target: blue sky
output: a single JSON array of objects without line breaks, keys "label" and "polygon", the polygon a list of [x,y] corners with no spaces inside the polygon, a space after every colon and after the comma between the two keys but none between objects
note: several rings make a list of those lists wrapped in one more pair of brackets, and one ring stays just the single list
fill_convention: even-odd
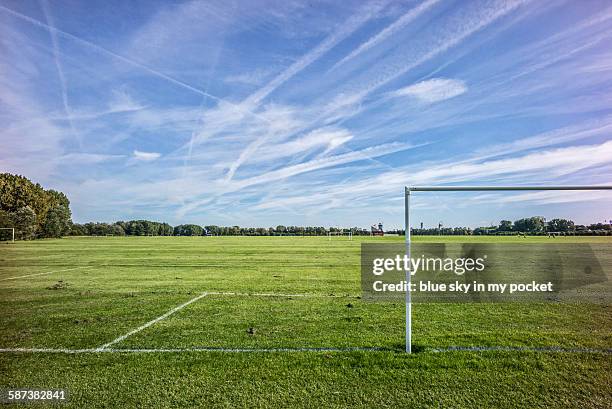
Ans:
[{"label": "blue sky", "polygon": [[[364,226],[383,220],[388,227],[399,227],[403,219],[403,185],[470,184],[603,184],[612,182],[612,6],[609,1],[384,1],[148,1],[0,1],[0,170],[24,175],[48,187],[68,193],[75,221],[110,221],[140,218],[180,223],[256,226],[284,225]],[[502,219],[528,216],[569,217],[580,222],[611,220],[612,196],[606,192],[531,192],[512,194],[422,194],[414,198],[415,221],[430,225],[488,225]]]}]

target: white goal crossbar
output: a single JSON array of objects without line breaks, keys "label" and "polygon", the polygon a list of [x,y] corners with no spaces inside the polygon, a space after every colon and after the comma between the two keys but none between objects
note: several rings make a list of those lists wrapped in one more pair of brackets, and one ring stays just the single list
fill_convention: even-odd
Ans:
[{"label": "white goal crossbar", "polygon": [[[406,254],[409,260],[411,256],[410,207],[410,198],[412,192],[465,192],[472,191],[476,192],[481,191],[583,191],[606,190],[612,190],[612,186],[593,186],[575,185],[573,186],[435,186],[405,187],[405,230]],[[412,353],[412,343],[411,328],[412,324],[411,303],[411,295],[408,289],[405,296],[406,308],[406,342],[405,349],[407,353]],[[411,274],[409,268],[405,272],[407,288],[410,289]]]},{"label": "white goal crossbar", "polygon": [[15,229],[13,228],[0,228],[0,230],[11,230],[11,242],[14,242],[15,240]]},{"label": "white goal crossbar", "polygon": [[331,241],[333,236],[347,236],[349,241],[352,240],[353,235],[352,231],[341,231],[333,232],[329,231],[327,235],[328,235],[328,240]]}]

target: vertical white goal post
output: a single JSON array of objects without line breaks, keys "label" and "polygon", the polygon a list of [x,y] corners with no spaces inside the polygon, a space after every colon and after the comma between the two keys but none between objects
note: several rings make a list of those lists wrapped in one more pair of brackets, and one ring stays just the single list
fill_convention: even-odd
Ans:
[{"label": "vertical white goal post", "polygon": [[0,230],[4,231],[5,230],[10,230],[11,232],[11,238],[10,242],[13,242],[14,244],[15,238],[15,229],[13,228],[0,228]]},{"label": "vertical white goal post", "polygon": [[[584,191],[607,190],[612,190],[612,186],[584,186],[576,185],[574,186],[433,186],[405,187],[405,231],[406,253],[408,259],[411,259],[411,249],[410,198],[412,192],[457,192],[500,191]],[[406,312],[405,320],[406,340],[405,349],[406,353],[412,353],[412,336],[411,332],[412,322],[411,294],[408,289],[405,294]],[[407,285],[409,290],[411,278],[410,269],[411,264],[409,262],[408,268],[405,272],[405,278]]]}]

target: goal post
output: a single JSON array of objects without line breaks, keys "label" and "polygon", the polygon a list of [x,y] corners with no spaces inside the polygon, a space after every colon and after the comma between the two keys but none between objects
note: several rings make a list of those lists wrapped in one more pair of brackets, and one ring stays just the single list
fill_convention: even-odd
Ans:
[{"label": "goal post", "polygon": [[348,241],[352,241],[353,235],[352,230],[346,231],[342,230],[343,231],[331,231],[327,232],[328,240],[331,241],[333,237],[339,237],[337,236],[343,237],[347,237]]},{"label": "goal post", "polygon": [[[13,242],[15,241],[15,229],[13,228],[0,228],[0,231],[4,232],[6,231],[10,237],[10,240],[6,240],[8,241]],[[0,235],[0,240],[2,236],[4,236],[5,235]]]},{"label": "goal post", "polygon": [[[410,261],[411,255],[411,234],[410,211],[410,199],[413,192],[470,192],[493,191],[583,191],[612,190],[612,186],[598,185],[575,185],[571,186],[406,186],[404,195],[405,197],[404,205],[405,215],[405,234],[406,256]],[[405,320],[405,334],[406,340],[405,349],[406,353],[412,353],[412,315],[410,285],[411,280],[410,263],[405,271],[405,278],[407,285],[407,290],[405,296],[406,311]]]}]

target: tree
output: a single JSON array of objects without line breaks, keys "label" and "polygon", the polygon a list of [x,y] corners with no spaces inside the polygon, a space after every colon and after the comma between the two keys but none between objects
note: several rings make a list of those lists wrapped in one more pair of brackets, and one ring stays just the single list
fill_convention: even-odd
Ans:
[{"label": "tree", "polygon": [[8,228],[13,227],[13,223],[11,218],[11,214],[9,212],[2,210],[0,210],[0,227],[4,228]]},{"label": "tree", "polygon": [[83,225],[75,223],[71,226],[70,235],[73,236],[84,236],[88,235],[87,229]]},{"label": "tree", "polygon": [[192,224],[183,224],[185,225],[180,225],[175,227],[174,230],[174,235],[177,236],[201,236],[203,231],[202,227]]},{"label": "tree", "polygon": [[42,237],[58,238],[70,232],[71,225],[71,221],[69,208],[64,205],[58,205],[48,210],[46,218],[42,227]]},{"label": "tree", "polygon": [[521,232],[535,233],[539,233],[544,231],[545,222],[545,218],[538,216],[528,218],[520,219],[514,222],[514,230]]},{"label": "tree", "polygon": [[172,236],[174,231],[173,227],[171,226],[167,223],[162,223],[160,226],[160,235],[165,236]]},{"label": "tree", "polygon": [[588,226],[589,230],[596,231],[612,231],[612,225],[608,224],[600,223],[596,223]]},{"label": "tree", "polygon": [[[36,184],[22,176],[5,173],[0,173],[0,209],[11,214],[15,214],[24,207],[28,207],[35,213],[37,224],[35,231],[40,237],[58,237],[69,232],[70,225],[72,224],[68,198],[61,192],[53,190],[45,190],[40,184]],[[47,221],[47,215],[53,210],[54,214],[51,216],[51,220]],[[60,236],[56,236],[58,231],[61,231]]]},{"label": "tree", "polygon": [[36,213],[28,206],[24,206],[12,214],[12,221],[15,228],[15,235],[16,239],[27,240],[34,239],[37,227],[37,220]]},{"label": "tree", "polygon": [[111,227],[112,233],[115,236],[125,236],[125,232],[122,226],[118,224],[115,224]]},{"label": "tree", "polygon": [[145,229],[143,225],[139,222],[137,221],[132,221],[134,222],[130,222],[131,230],[130,234],[137,236],[141,236],[145,234]]},{"label": "tree", "polygon": [[499,231],[505,232],[512,231],[512,222],[508,220],[502,220],[499,225],[498,230]]},{"label": "tree", "polygon": [[527,226],[530,232],[537,233],[543,232],[545,230],[546,220],[544,217],[536,216],[537,217],[532,217],[528,219]]},{"label": "tree", "polygon": [[573,221],[564,219],[553,219],[548,222],[547,231],[552,232],[568,232],[575,231],[575,225]]}]

